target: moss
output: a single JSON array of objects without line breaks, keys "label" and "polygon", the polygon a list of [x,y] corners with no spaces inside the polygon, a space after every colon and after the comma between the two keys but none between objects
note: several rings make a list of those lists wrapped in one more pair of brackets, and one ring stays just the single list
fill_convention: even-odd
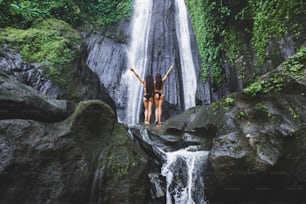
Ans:
[{"label": "moss", "polygon": [[[213,88],[217,88],[221,86],[225,79],[225,75],[222,68],[222,56],[221,58],[222,48],[220,38],[223,32],[223,24],[221,19],[223,15],[219,15],[223,10],[219,8],[219,3],[215,2],[202,1],[192,0],[187,0],[186,4],[190,13],[193,26],[196,36],[197,43],[200,56],[202,63],[202,79],[205,81],[211,79],[213,82]],[[222,8],[225,9],[225,7]]]},{"label": "moss", "polygon": [[[225,81],[225,75],[223,69],[222,64],[228,64],[236,67],[240,78],[245,79],[245,72],[248,66],[246,59],[254,59],[256,64],[254,68],[258,67],[266,62],[266,48],[271,39],[277,39],[286,36],[290,36],[302,43],[305,38],[305,29],[306,23],[305,19],[306,13],[306,2],[298,0],[281,0],[277,1],[263,0],[231,1],[211,1],[205,0],[201,1],[191,0],[186,0],[186,4],[191,18],[197,41],[199,53],[202,63],[202,80],[211,80],[212,88],[217,90]],[[257,73],[259,70],[247,70],[252,73]]]},{"label": "moss", "polygon": [[265,0],[249,0],[253,15],[253,35],[252,42],[257,54],[257,64],[262,65],[265,60],[265,48],[267,47],[269,39],[278,38],[282,36],[290,34],[295,35],[298,33],[300,33],[303,28],[303,24],[305,25],[305,22],[300,22],[302,23],[300,26],[296,26],[296,23],[292,24],[292,20],[298,22],[296,17],[304,13],[303,8],[305,9],[305,4],[300,1],[294,0],[269,1]]},{"label": "moss", "polygon": [[299,118],[300,117],[298,113],[297,113],[294,108],[295,107],[289,106],[289,110],[293,119],[295,120]]},{"label": "moss", "polygon": [[49,19],[34,27],[24,30],[22,29],[6,28],[0,32],[0,40],[22,54],[22,58],[30,62],[38,62],[42,64],[45,69],[48,76],[51,80],[59,85],[63,88],[67,88],[68,84],[68,80],[65,80],[64,76],[67,76],[72,67],[72,63],[78,52],[78,47],[81,42],[81,38],[78,32],[74,30],[71,26],[63,21],[53,19]]},{"label": "moss", "polygon": [[133,12],[133,1],[131,0],[114,1],[110,0],[102,0],[98,1],[85,2],[82,4],[81,9],[83,17],[86,18],[86,21],[92,23],[95,27],[99,27],[103,30],[109,26],[113,25],[117,23],[121,20],[123,19],[131,16]]},{"label": "moss", "polygon": [[1,17],[0,27],[12,26],[18,28],[28,28],[38,23],[47,18],[54,18],[62,20],[75,26],[79,26],[86,23],[103,26],[108,26],[116,23],[132,14],[132,10],[133,0],[122,0],[118,1],[108,0],[92,0],[88,1],[84,0],[47,0],[49,1],[34,0],[30,1],[26,0],[6,1],[0,0],[0,19]]},{"label": "moss", "polygon": [[240,111],[236,114],[235,118],[238,119],[240,119],[246,117],[246,112],[242,111]]},{"label": "moss", "polygon": [[251,95],[251,96],[255,96],[260,93],[266,94],[268,93],[281,91],[286,83],[294,79],[297,80],[301,78],[304,78],[305,74],[306,64],[306,46],[304,46],[300,48],[300,49],[296,54],[290,57],[287,61],[283,63],[275,70],[268,75],[262,77],[257,80],[244,89],[244,92]]},{"label": "moss", "polygon": [[225,111],[225,112],[229,111],[232,106],[234,103],[234,99],[229,97],[228,97],[226,98],[225,98],[217,102],[212,103],[211,106],[214,113],[216,115],[218,111],[222,110],[222,112]]},{"label": "moss", "polygon": [[147,161],[143,157],[141,151],[129,138],[127,134],[125,129],[121,126],[115,125],[113,133],[112,131],[112,136],[111,141],[107,141],[114,145],[109,145],[105,148],[103,156],[99,162],[100,167],[106,168],[113,175],[114,179],[120,180],[129,178],[134,177],[136,172],[139,172],[139,168]]}]

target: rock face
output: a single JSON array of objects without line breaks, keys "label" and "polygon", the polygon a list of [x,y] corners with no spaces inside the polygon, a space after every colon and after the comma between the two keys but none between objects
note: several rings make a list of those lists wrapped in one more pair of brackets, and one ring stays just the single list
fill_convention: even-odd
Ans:
[{"label": "rock face", "polygon": [[[148,38],[148,48],[146,74],[151,74],[154,76],[159,71],[163,76],[168,70],[170,65],[174,64],[175,68],[172,72],[167,81],[164,88],[165,96],[165,103],[163,115],[164,119],[168,118],[180,112],[184,109],[183,80],[181,71],[180,58],[181,54],[178,47],[178,41],[176,33],[175,6],[175,1],[165,1],[157,0],[153,1],[151,22],[150,27],[150,32]],[[88,53],[86,64],[99,76],[101,83],[105,86],[116,105],[119,119],[123,119],[126,113],[127,99],[126,89],[124,86],[125,80],[121,77],[129,68],[127,57],[128,57],[127,49],[131,38],[129,29],[131,25],[129,19],[111,28],[106,34],[91,34],[86,37],[86,42]],[[190,28],[191,34],[191,39],[192,55],[198,80],[193,83],[198,83],[197,92],[197,102],[200,104],[210,104],[210,92],[208,84],[202,83],[200,79],[200,61],[198,55],[197,47],[192,28]]]},{"label": "rock face", "polygon": [[0,119],[28,119],[41,121],[48,122],[54,122],[63,120],[68,117],[69,111],[69,105],[67,101],[61,100],[52,100],[42,96],[34,89],[21,83],[9,76],[4,73],[0,69],[0,112]]},{"label": "rock face", "polygon": [[55,123],[47,123],[30,120],[18,119],[13,120],[7,119],[0,120],[0,143],[1,147],[0,166],[0,188],[1,194],[0,203],[126,203],[144,203],[147,198],[146,185],[147,160],[131,141],[125,129],[116,122],[115,114],[109,106],[101,101],[93,100],[80,103],[73,114],[64,121]]},{"label": "rock face", "polygon": [[99,34],[93,34],[87,37],[86,42],[87,48],[85,61],[88,66],[92,71],[96,73],[99,78],[101,85],[105,87],[112,99],[115,103],[116,111],[119,116],[125,114],[124,107],[126,106],[127,98],[126,94],[120,94],[121,92],[120,85],[121,81],[121,77],[126,67],[126,58],[125,53],[126,45],[119,42],[115,42],[111,39],[105,37]]},{"label": "rock face", "polygon": [[20,54],[11,49],[5,45],[0,46],[0,69],[9,75],[12,75],[16,77],[16,79],[23,83],[32,87],[42,93],[51,97],[56,98],[60,95],[61,91],[59,87],[51,82],[52,81],[44,79],[44,74],[43,70],[38,63],[30,63],[22,60],[22,58]]},{"label": "rock face", "polygon": [[[234,65],[230,65],[225,62],[222,66],[226,77],[225,83],[221,87],[216,90],[212,91],[212,101],[216,101],[234,92],[241,92],[243,89],[247,80],[244,80],[252,77],[255,71],[258,76],[266,73],[271,71],[281,64],[282,62],[287,61],[289,57],[293,55],[301,46],[305,45],[305,38],[295,42],[291,36],[287,36],[276,39],[270,39],[268,44],[266,48],[265,56],[265,60],[264,64],[259,67],[255,65],[255,61],[254,56],[249,56],[246,54],[241,56],[235,61]],[[252,48],[250,47],[247,49],[252,50]]]},{"label": "rock face", "polygon": [[306,101],[305,94],[306,90],[305,75],[304,73],[304,80],[292,80],[280,94],[264,95],[253,97],[243,94],[235,94],[230,96],[235,102],[230,105],[226,105],[223,100],[214,104],[210,107],[197,107],[170,119],[164,123],[164,129],[180,132],[186,132],[204,137],[213,137],[212,144],[209,155],[209,169],[207,173],[209,177],[207,192],[212,202],[222,202],[229,201],[234,203],[239,202],[276,202],[274,201],[295,203],[305,200],[305,185],[306,178],[304,173],[306,161],[303,153],[306,147],[304,130],[306,130]]},{"label": "rock face", "polygon": [[[255,97],[243,93],[231,95],[232,103],[225,99],[208,106],[192,108],[164,122],[162,126],[149,127],[146,132],[137,128],[132,131],[137,141],[149,156],[155,161],[150,174],[156,178],[160,176],[156,169],[160,169],[165,159],[163,152],[156,150],[163,149],[168,152],[183,148],[192,145],[201,145],[203,149],[209,150],[208,164],[205,170],[205,194],[210,202],[233,203],[245,202],[268,203],[275,202],[298,203],[306,199],[306,178],[305,174],[306,162],[305,156],[306,142],[305,132],[306,128],[306,75],[305,68],[301,70],[301,76],[292,78],[284,84],[284,87],[280,93],[259,94]],[[163,185],[162,179],[152,179],[153,186]],[[154,196],[166,194],[156,191]]]},{"label": "rock face", "polygon": [[82,47],[79,55],[75,63],[71,68],[71,72],[69,78],[71,84],[72,90],[68,90],[67,87],[61,87],[52,82],[52,80],[48,78],[46,73],[42,65],[38,63],[30,63],[23,60],[19,53],[16,52],[5,45],[0,47],[0,69],[8,75],[18,80],[18,81],[35,89],[41,94],[54,99],[64,99],[72,101],[76,103],[82,100],[96,99],[100,99],[104,101],[110,105],[115,111],[116,109],[115,105],[108,92],[100,82],[96,74],[91,71],[86,65],[85,61],[86,53]]}]

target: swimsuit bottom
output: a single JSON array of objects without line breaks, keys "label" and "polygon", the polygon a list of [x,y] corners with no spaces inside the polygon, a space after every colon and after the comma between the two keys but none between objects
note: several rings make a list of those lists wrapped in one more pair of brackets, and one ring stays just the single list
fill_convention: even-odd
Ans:
[{"label": "swimsuit bottom", "polygon": [[148,100],[154,96],[150,94],[146,94],[146,95],[143,96]]},{"label": "swimsuit bottom", "polygon": [[160,95],[159,96],[159,99],[163,94],[164,93],[157,92],[153,93],[156,94]]}]

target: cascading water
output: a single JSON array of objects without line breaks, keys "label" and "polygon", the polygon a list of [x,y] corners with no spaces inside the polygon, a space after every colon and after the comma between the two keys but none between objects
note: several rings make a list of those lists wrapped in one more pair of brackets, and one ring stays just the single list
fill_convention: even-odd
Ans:
[{"label": "cascading water", "polygon": [[[207,197],[206,199],[204,192],[204,183],[205,185],[204,177],[208,156],[209,151],[204,150],[200,144],[194,144],[178,150],[169,151],[169,146],[165,145],[169,143],[174,137],[170,135],[166,135],[161,137],[155,137],[150,134],[147,129],[140,126],[138,126],[142,142],[143,142],[151,146],[151,150],[163,163],[161,170],[161,175],[165,177],[166,181],[166,204],[206,204]],[[130,130],[130,134],[133,139],[133,134]]]},{"label": "cascading water", "polygon": [[207,159],[208,151],[198,150],[198,146],[189,146],[187,148],[172,152],[166,152],[166,161],[163,165],[162,170],[162,175],[166,177],[167,185],[167,199],[166,197],[167,204],[187,204],[206,204],[204,193],[204,181],[202,176],[204,165]]},{"label": "cascading water", "polygon": [[[132,21],[132,29],[131,40],[130,45],[127,51],[128,61],[128,68],[133,67],[136,71],[143,79],[146,72],[147,63],[147,59],[148,39],[150,27],[151,16],[152,4],[152,0],[134,0],[134,13]],[[127,82],[128,90],[128,102],[126,111],[127,117],[126,122],[133,125],[139,122],[139,115],[142,101],[143,91],[143,86],[142,85],[128,69],[122,78]]]},{"label": "cascading water", "polygon": [[[175,12],[176,32],[180,54],[180,60],[182,76],[184,97],[184,110],[194,106],[195,106],[195,98],[197,86],[197,83],[190,42],[190,35],[187,10],[185,5],[184,0],[176,0],[175,3],[176,7]],[[128,66],[133,67],[140,76],[144,79],[148,62],[148,46],[153,0],[134,0],[134,13],[132,21],[132,29],[130,46],[127,51],[128,61]],[[121,79],[127,82],[128,92],[128,99],[126,111],[126,122],[133,125],[139,122],[139,118],[142,102],[142,95],[143,89],[142,85],[128,69]]]},{"label": "cascading water", "polygon": [[[166,177],[167,185],[167,203],[181,204],[186,203],[190,204],[195,203],[205,204],[203,170],[207,159],[208,151],[201,150],[196,146],[192,146],[179,150],[171,152],[166,152],[152,142],[149,137],[145,128],[142,133],[143,141],[150,144],[155,152],[159,152],[165,160],[161,171],[162,175]],[[190,36],[187,11],[184,0],[175,0],[175,16],[176,34],[179,46],[181,71],[182,75],[184,98],[184,110],[195,106],[195,99],[197,83],[190,42]],[[149,0],[134,0],[135,6],[133,19],[132,34],[132,41],[128,53],[129,65],[135,68],[141,77],[144,78],[147,61],[148,40],[151,16],[151,10],[153,2]],[[141,82],[135,82],[136,79],[127,77],[135,77],[130,73],[125,75],[126,79],[129,83],[127,117],[128,123],[133,124],[138,123],[141,104],[140,98],[142,90]]]},{"label": "cascading water", "polygon": [[[140,115],[142,108],[142,94],[143,90],[142,85],[129,70],[131,66],[139,73],[142,78],[148,73],[153,74],[158,72],[165,74],[170,65],[173,63],[175,68],[169,76],[165,84],[164,90],[165,96],[165,105],[170,104],[164,112],[163,117],[168,117],[183,109],[187,109],[195,105],[196,88],[198,92],[199,100],[205,100],[207,95],[201,84],[197,88],[197,81],[195,75],[200,68],[197,49],[191,49],[191,44],[195,43],[192,32],[190,28],[186,7],[183,0],[164,1],[162,0],[135,0],[132,21],[125,21],[118,24],[115,29],[110,31],[113,35],[114,39],[98,34],[93,33],[86,38],[87,53],[86,63],[90,69],[98,75],[101,83],[106,89],[115,104],[119,122],[135,125],[139,123]],[[129,42],[128,46],[120,41],[123,35]],[[130,22],[130,29],[127,29]]]},{"label": "cascading water", "polygon": [[190,35],[188,20],[188,16],[186,6],[184,0],[175,0],[176,10],[176,32],[179,45],[180,55],[181,68],[183,81],[184,98],[185,110],[191,107],[195,106],[195,98],[197,86],[197,82],[194,65],[193,58],[191,50]]}]

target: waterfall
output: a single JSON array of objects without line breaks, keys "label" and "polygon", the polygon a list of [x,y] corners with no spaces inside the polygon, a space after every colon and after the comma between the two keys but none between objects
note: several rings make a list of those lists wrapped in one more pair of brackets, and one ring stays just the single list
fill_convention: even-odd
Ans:
[{"label": "waterfall", "polygon": [[[204,150],[200,143],[198,144],[186,145],[184,148],[174,149],[168,146],[174,138],[170,135],[164,135],[156,136],[149,133],[147,129],[141,126],[133,127],[138,129],[142,144],[146,144],[146,147],[150,146],[150,151],[163,163],[161,169],[161,175],[165,177],[166,181],[166,204],[206,204],[206,199],[204,192],[204,186],[205,182],[204,178],[209,151]],[[137,141],[137,134],[133,135],[133,131],[129,130],[130,135],[134,141]],[[159,189],[159,186],[155,183],[151,183],[154,185],[154,189]],[[164,195],[159,190],[157,195]],[[176,147],[173,143],[171,147]]]},{"label": "waterfall", "polygon": [[[134,14],[132,20],[131,39],[129,47],[127,50],[128,64],[128,68],[133,67],[140,76],[144,79],[147,72],[148,60],[148,45],[151,20],[153,3],[153,0],[134,0]],[[184,110],[194,106],[195,106],[195,98],[197,86],[197,83],[191,48],[188,15],[184,0],[175,0],[176,10],[175,18],[176,26],[176,35],[178,40],[180,55],[180,62],[182,75],[184,98]],[[133,125],[139,122],[139,117],[142,105],[143,87],[142,85],[128,69],[125,73],[122,78],[127,83],[128,91],[128,99],[126,111],[126,122]]]},{"label": "waterfall", "polygon": [[128,100],[126,112],[126,122],[133,125],[139,122],[139,115],[142,102],[143,94],[143,85],[135,77],[129,70],[130,67],[133,67],[140,76],[144,79],[146,71],[147,63],[147,59],[148,39],[150,27],[152,7],[152,0],[134,0],[134,13],[132,21],[132,26],[131,41],[129,47],[127,51],[128,61],[128,69],[124,75],[123,78],[127,83],[128,91]]},{"label": "waterfall", "polygon": [[[107,90],[115,104],[119,122],[125,123],[133,125],[139,123],[140,116],[142,109],[143,89],[142,85],[128,68],[133,67],[143,79],[147,73],[155,74],[157,72],[165,74],[169,66],[174,63],[175,68],[172,72],[167,80],[164,88],[165,98],[165,104],[170,104],[162,116],[167,117],[174,115],[178,110],[187,109],[195,105],[196,89],[198,89],[199,100],[208,98],[204,95],[210,92],[205,90],[201,85],[197,86],[196,74],[199,70],[200,63],[198,58],[197,49],[192,49],[195,42],[190,28],[187,10],[183,0],[175,0],[171,1],[155,0],[134,0],[134,10],[131,22],[127,21],[122,22],[115,27],[116,29],[110,31],[115,37],[111,38],[98,33],[93,33],[86,37],[86,50],[88,54],[84,51],[84,56],[87,56],[86,63],[90,69],[98,75],[101,83]],[[128,44],[118,41],[122,35],[126,37]]]},{"label": "waterfall", "polygon": [[196,77],[195,70],[191,48],[190,39],[190,35],[188,19],[188,15],[186,7],[184,0],[175,0],[176,10],[176,32],[179,45],[182,76],[184,94],[184,98],[185,110],[191,107],[195,106],[195,98],[197,86],[197,81]]},{"label": "waterfall", "polygon": [[167,199],[167,204],[186,204],[184,203],[193,204],[206,204],[204,193],[204,181],[202,176],[204,165],[207,159],[209,151],[198,150],[198,146],[191,146],[177,151],[171,152],[166,153],[166,161],[163,165],[162,170],[162,175],[166,177],[167,185]]}]

